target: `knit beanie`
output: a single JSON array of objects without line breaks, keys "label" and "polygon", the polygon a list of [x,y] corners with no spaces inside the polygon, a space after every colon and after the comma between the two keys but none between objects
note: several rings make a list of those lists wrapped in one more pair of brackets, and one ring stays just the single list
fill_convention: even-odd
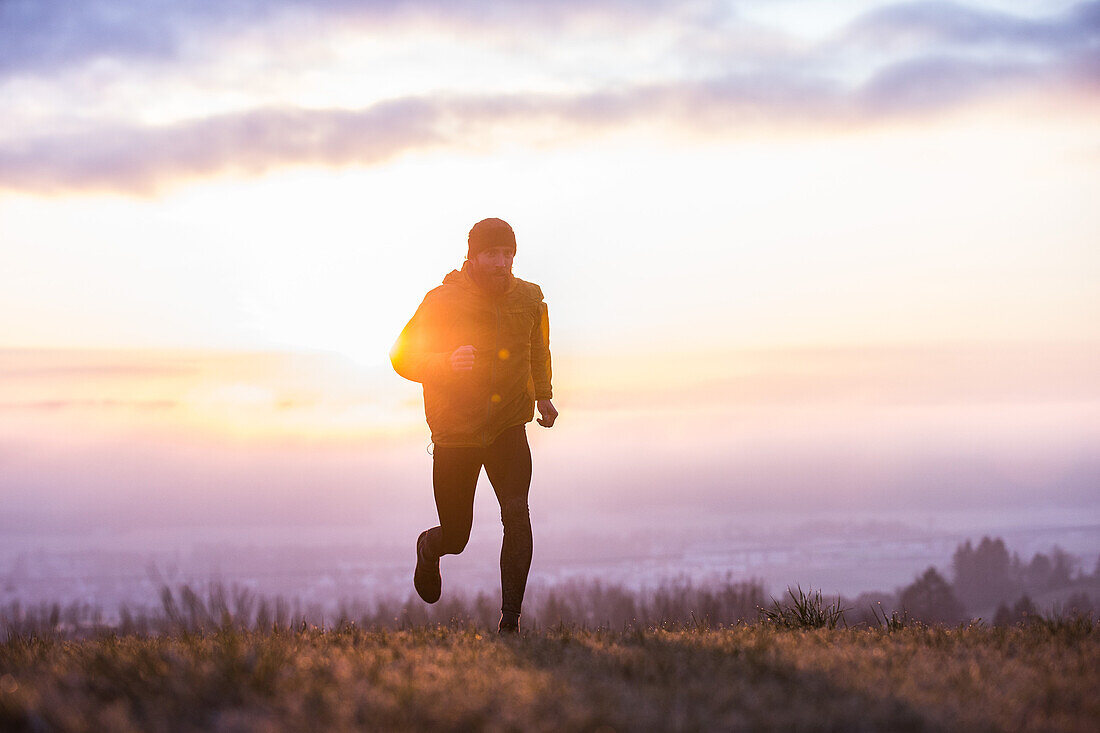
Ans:
[{"label": "knit beanie", "polygon": [[510,248],[514,255],[516,248],[516,239],[512,229],[508,223],[498,218],[487,218],[476,223],[469,232],[468,239],[468,248],[467,259],[471,259],[481,252],[492,247],[503,246]]}]

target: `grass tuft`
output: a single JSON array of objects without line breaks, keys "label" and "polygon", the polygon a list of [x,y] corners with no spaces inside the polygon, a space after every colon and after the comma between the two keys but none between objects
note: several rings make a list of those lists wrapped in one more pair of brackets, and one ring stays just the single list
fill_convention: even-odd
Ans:
[{"label": "grass tuft", "polygon": [[798,585],[797,594],[788,586],[788,591],[791,601],[788,605],[781,605],[774,597],[772,609],[760,608],[761,620],[775,627],[785,629],[835,629],[841,624],[847,625],[844,618],[845,609],[841,607],[839,598],[832,603],[825,603],[819,590],[815,592],[811,587],[809,595]]},{"label": "grass tuft", "polygon": [[1071,640],[1082,639],[1096,632],[1098,621],[1092,618],[1091,614],[1076,613],[1065,615],[1052,611],[1051,615],[1030,615],[1026,617],[1026,625],[1038,628],[1052,635],[1066,638]]},{"label": "grass tuft", "polygon": [[907,628],[918,628],[922,626],[921,622],[911,617],[907,610],[903,610],[900,616],[897,610],[891,610],[889,617],[879,603],[874,606],[871,606],[871,612],[874,619],[884,629],[889,632],[893,632],[900,631]]}]

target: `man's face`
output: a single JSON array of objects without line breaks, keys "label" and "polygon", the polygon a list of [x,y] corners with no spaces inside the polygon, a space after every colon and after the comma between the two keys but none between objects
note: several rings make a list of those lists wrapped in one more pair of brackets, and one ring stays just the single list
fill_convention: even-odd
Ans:
[{"label": "man's face", "polygon": [[514,252],[510,247],[502,246],[496,246],[478,252],[470,261],[475,272],[479,278],[497,292],[502,292],[508,288],[512,275],[512,265],[514,257]]}]

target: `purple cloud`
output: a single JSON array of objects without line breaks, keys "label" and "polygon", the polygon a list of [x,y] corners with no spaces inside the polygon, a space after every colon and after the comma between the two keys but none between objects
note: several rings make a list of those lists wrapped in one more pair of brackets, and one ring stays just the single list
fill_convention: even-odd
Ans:
[{"label": "purple cloud", "polygon": [[574,131],[599,132],[637,121],[659,121],[703,134],[725,134],[745,126],[868,125],[906,115],[941,111],[1020,83],[1042,84],[1058,76],[1045,67],[935,57],[902,61],[883,69],[862,87],[848,90],[826,79],[797,76],[733,75],[691,83],[647,85],[575,95],[528,94],[415,97],[393,100],[358,110],[264,109],[194,120],[163,127],[101,127],[76,134],[31,138],[0,144],[0,187],[32,191],[89,190],[147,193],[173,181],[230,172],[254,175],[285,165],[376,165],[412,150],[440,147],[462,148],[474,139],[490,137],[495,126],[553,122],[564,135]]},{"label": "purple cloud", "polygon": [[200,119],[162,127],[104,126],[74,134],[32,138],[0,144],[0,187],[43,192],[62,190],[110,190],[131,193],[151,192],[171,181],[230,172],[258,174],[282,165],[375,165],[410,150],[445,146],[459,148],[487,135],[497,126],[552,121],[562,130],[600,131],[641,119],[664,119],[676,125],[715,129],[732,123],[766,121],[806,113],[835,118],[841,106],[835,92],[796,80],[780,83],[773,79],[734,76],[693,84],[649,85],[569,96],[525,94],[417,97],[389,101],[359,110],[264,109]]},{"label": "purple cloud", "polygon": [[[792,49],[765,58],[742,58],[736,48],[713,52],[701,65],[711,76],[653,84],[639,78],[567,96],[534,93],[437,95],[397,98],[360,109],[265,108],[184,121],[160,127],[103,123],[63,134],[28,136],[0,141],[0,187],[27,191],[82,190],[149,192],[173,181],[228,172],[256,174],[285,165],[373,165],[414,149],[467,146],[470,140],[490,136],[496,125],[553,124],[563,133],[604,130],[641,120],[655,120],[707,134],[727,134],[740,126],[865,125],[914,114],[933,114],[972,103],[1007,90],[1070,85],[1085,94],[1095,94],[1100,75],[1100,0],[1087,0],[1060,14],[1029,18],[944,2],[908,2],[872,10],[854,21],[835,38],[807,51]],[[408,0],[357,3],[350,0],[235,0],[188,3],[155,0],[133,5],[110,0],[64,3],[0,2],[0,71],[43,70],[104,55],[173,61],[185,29],[231,29],[280,12],[296,11],[337,17],[370,15],[382,19],[414,7]],[[552,18],[563,19],[588,4],[456,3],[436,1],[424,12],[445,20],[471,20],[482,12],[487,33],[516,32]],[[629,13],[659,21],[665,14],[676,17],[681,29],[702,21],[674,0],[635,4],[620,0],[598,0],[594,8],[609,17]],[[866,57],[867,80],[857,84],[842,81],[835,68],[853,55]]]},{"label": "purple cloud", "polygon": [[1074,5],[1065,15],[1036,18],[1025,18],[1002,12],[976,8],[950,2],[910,2],[891,5],[870,11],[854,21],[838,40],[844,44],[863,43],[884,47],[908,40],[925,45],[987,46],[999,44],[1017,51],[1027,47],[1065,51],[1069,48],[1093,43],[1100,34],[1100,2],[1091,0]]},{"label": "purple cloud", "polygon": [[7,74],[55,69],[101,57],[116,57],[143,60],[173,58],[178,52],[179,40],[173,8],[183,4],[168,2],[123,3],[98,0],[58,3],[29,0],[11,0],[0,4],[0,73]]},{"label": "purple cloud", "polygon": [[909,60],[888,66],[873,76],[857,93],[859,105],[865,114],[882,116],[942,110],[992,94],[1002,89],[1018,88],[1022,82],[1044,80],[1044,69],[1022,63],[1000,63],[969,60],[943,56],[933,56]]},{"label": "purple cloud", "polygon": [[[179,62],[185,43],[210,37],[231,37],[293,15],[303,28],[316,21],[362,21],[382,25],[399,18],[429,18],[444,24],[471,26],[491,35],[529,33],[534,29],[557,28],[573,20],[587,21],[597,16],[620,24],[637,20],[655,24],[681,24],[685,33],[710,32],[737,17],[735,9],[687,0],[565,0],[561,2],[526,2],[522,0],[478,0],[458,3],[445,0],[255,0],[72,0],[62,3],[33,0],[0,1],[0,76],[19,74],[46,74],[101,58],[143,62]],[[888,47],[907,40],[923,45],[946,44],[969,47],[1001,43],[1013,49],[1041,47],[1057,52],[1094,43],[1100,30],[1100,0],[1084,0],[1062,15],[1031,18],[949,2],[920,0],[877,7],[856,19],[836,42],[835,47],[864,44]]]},{"label": "purple cloud", "polygon": [[27,190],[100,189],[138,192],[151,190],[167,180],[215,174],[228,169],[256,174],[286,163],[338,165],[378,163],[405,150],[439,142],[435,126],[439,115],[430,101],[413,99],[379,104],[361,111],[282,109],[266,109],[199,119],[160,128],[130,126],[102,127],[78,134],[28,139],[0,147],[0,185]]},{"label": "purple cloud", "polygon": [[550,3],[534,3],[521,0],[476,0],[470,3],[445,0],[207,0],[68,0],[59,3],[36,0],[5,0],[0,3],[0,76],[19,74],[46,74],[101,58],[143,62],[170,62],[180,60],[184,43],[195,38],[229,36],[251,30],[284,16],[295,15],[304,27],[314,21],[330,19],[341,21],[365,20],[380,23],[402,17],[426,17],[487,27],[528,27],[559,23],[576,13],[626,17],[643,16],[694,4],[685,0],[568,0]]}]

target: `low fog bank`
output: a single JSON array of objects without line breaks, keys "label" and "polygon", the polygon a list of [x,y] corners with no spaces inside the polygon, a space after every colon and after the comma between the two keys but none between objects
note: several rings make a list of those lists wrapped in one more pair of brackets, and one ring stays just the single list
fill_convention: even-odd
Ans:
[{"label": "low fog bank", "polygon": [[[536,469],[530,499],[537,543],[531,582],[550,586],[578,579],[595,579],[639,589],[677,578],[699,583],[758,580],[777,595],[790,583],[847,594],[899,588],[931,565],[943,566],[964,539],[998,535],[1026,556],[1060,547],[1088,566],[1100,550],[1100,462],[1092,453],[1058,448],[1025,456],[988,445],[944,450],[942,446],[837,444],[829,448],[792,444],[790,451],[685,447],[655,439],[628,453],[618,441],[610,453],[558,444],[559,434],[530,427]],[[92,440],[65,448],[0,449],[5,469],[0,479],[4,505],[0,513],[0,601],[92,603],[106,608],[148,604],[165,584],[240,583],[264,595],[320,599],[331,608],[345,600],[408,594],[412,539],[436,519],[430,484],[431,462],[425,443],[414,437],[364,447]],[[473,539],[463,556],[444,560],[448,583],[467,591],[496,593],[500,524],[493,492],[483,475],[478,491]]]},{"label": "low fog bank", "polygon": [[[1022,353],[950,351],[776,353],[754,366],[743,354],[667,365],[671,377],[658,393],[629,378],[620,361],[584,370],[565,361],[561,416],[552,431],[529,425],[535,469],[530,499],[537,543],[532,583],[550,585],[588,578],[642,589],[677,577],[699,583],[760,580],[775,594],[795,583],[841,593],[900,588],[932,565],[944,567],[961,541],[996,535],[1027,556],[1059,546],[1088,567],[1100,548],[1100,401],[1095,367],[1100,350],[1089,347],[1082,356],[1035,349]],[[412,540],[434,520],[430,447],[414,385],[367,384],[355,369],[323,371],[311,361],[198,357],[183,378],[176,355],[146,365],[141,382],[121,357],[88,366],[85,355],[31,356],[9,367],[0,421],[0,600],[148,603],[163,584],[239,583],[273,596],[318,598],[328,602],[409,593]],[[493,493],[483,477],[478,494],[474,535],[465,555],[444,561],[450,587],[496,593],[500,527]]]},{"label": "low fog bank", "polygon": [[[1026,518],[966,513],[930,515],[917,522],[864,513],[857,518],[715,513],[689,521],[667,514],[604,516],[606,527],[593,528],[597,516],[557,515],[535,504],[535,552],[530,587],[548,589],[579,582],[597,582],[641,593],[671,582],[706,587],[753,581],[778,598],[788,586],[801,585],[851,597],[870,591],[897,592],[931,566],[949,567],[953,553],[964,541],[995,535],[1026,560],[1036,553],[1066,553],[1076,572],[1092,572],[1100,550],[1100,523],[1094,518],[1052,513]],[[54,533],[5,533],[0,544],[0,604],[76,603],[113,612],[124,604],[133,609],[155,606],[164,587],[241,588],[271,598],[300,599],[332,612],[342,605],[369,606],[379,600],[410,597],[415,534],[434,519],[428,511],[418,517],[404,519],[386,533],[352,526],[221,526]],[[477,500],[474,534],[464,554],[443,559],[446,592],[468,596],[483,593],[494,599],[499,595],[498,555],[501,531],[492,494],[484,489]]]},{"label": "low fog bank", "polygon": [[[626,531],[654,516],[687,528],[749,515],[783,523],[873,516],[941,526],[959,525],[954,516],[984,516],[988,525],[1026,523],[1084,524],[1100,521],[1100,457],[1086,446],[1035,447],[1029,453],[975,439],[972,446],[923,445],[915,440],[886,446],[849,441],[825,445],[792,442],[782,449],[771,446],[663,444],[658,438],[633,444],[619,437],[581,447],[532,425],[529,429],[535,467],[530,503],[554,527]],[[396,540],[433,515],[430,448],[426,436],[351,447],[329,445],[97,440],[62,446],[39,443],[0,442],[0,530],[32,539],[36,533],[134,532],[138,530],[284,527],[289,536],[300,528],[351,528],[379,540]],[[492,496],[483,475],[481,493]]]},{"label": "low fog bank", "polygon": [[[634,516],[674,515],[681,524],[746,513],[791,514],[794,520],[872,513],[903,517],[970,512],[1052,512],[1100,517],[1100,343],[786,349],[708,353],[615,354],[604,359],[569,352],[555,363],[561,416],[552,430],[528,426],[535,464],[532,504],[568,526],[620,527]],[[0,531],[22,533],[214,527],[354,527],[386,539],[405,535],[431,510],[429,437],[424,425],[419,387],[382,368],[360,369],[332,355],[62,351],[0,351]]]}]

